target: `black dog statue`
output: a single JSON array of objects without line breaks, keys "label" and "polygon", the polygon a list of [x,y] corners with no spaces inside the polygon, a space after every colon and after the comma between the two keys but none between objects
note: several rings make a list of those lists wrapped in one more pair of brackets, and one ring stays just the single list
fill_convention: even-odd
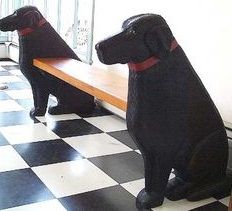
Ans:
[{"label": "black dog statue", "polygon": [[21,71],[28,80],[31,86],[33,95],[34,107],[30,112],[30,116],[41,116],[45,114],[47,107],[49,93],[57,97],[58,105],[48,108],[48,113],[53,114],[58,114],[84,112],[88,112],[94,108],[94,97],[82,91],[77,89],[53,76],[43,72],[34,66],[33,65],[33,58],[72,58],[78,60],[80,60],[72,50],[58,34],[54,29],[44,18],[37,8],[32,6],[26,6],[17,10],[12,14],[0,20],[0,30],[5,31],[12,31],[17,30],[19,37],[19,63]]},{"label": "black dog statue", "polygon": [[[228,142],[222,119],[213,102],[182,49],[178,44],[166,22],[161,16],[153,14],[142,14],[127,19],[122,26],[122,32],[100,42],[96,46],[97,53],[101,62],[105,64],[128,63],[129,68],[128,103],[126,119],[129,133],[140,150],[144,160],[145,176],[145,188],[137,195],[136,204],[138,208],[149,208],[158,206],[162,204],[165,196],[173,201],[185,198],[191,201],[207,198],[220,193],[230,193],[231,183],[231,177],[226,173],[228,158]],[[173,167],[176,178],[168,180]]]}]

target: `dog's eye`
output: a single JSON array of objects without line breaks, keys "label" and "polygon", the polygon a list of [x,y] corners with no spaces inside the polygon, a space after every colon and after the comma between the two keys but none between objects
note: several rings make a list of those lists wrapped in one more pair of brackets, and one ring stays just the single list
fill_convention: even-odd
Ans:
[{"label": "dog's eye", "polygon": [[136,35],[136,33],[135,29],[131,28],[129,31],[130,34],[132,35]]},{"label": "dog's eye", "polygon": [[136,34],[136,31],[132,28],[130,29],[128,29],[126,33],[128,41],[129,40],[134,39]]}]

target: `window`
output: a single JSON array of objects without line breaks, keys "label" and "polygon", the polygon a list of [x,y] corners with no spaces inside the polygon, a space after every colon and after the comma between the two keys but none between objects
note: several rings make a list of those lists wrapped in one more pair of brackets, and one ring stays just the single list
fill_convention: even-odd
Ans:
[{"label": "window", "polygon": [[[58,8],[59,0],[48,0],[46,6],[46,10],[44,15],[45,17],[56,30],[58,33],[58,29],[57,25],[58,27],[58,22],[59,16],[57,15],[58,11]],[[53,9],[48,9],[51,8]]]},{"label": "window", "polygon": [[[9,9],[9,4],[7,3],[10,3],[6,0],[0,0],[0,18],[2,18],[7,15],[8,7]],[[3,42],[8,41],[8,34],[10,33],[2,32],[0,30],[0,42]]]},{"label": "window", "polygon": [[[15,10],[25,5],[32,5],[36,6],[55,29],[82,60],[88,63],[92,63],[92,51],[93,29],[93,22],[94,6],[95,0],[31,0],[0,0],[0,16],[1,18],[11,13]],[[7,41],[13,42],[17,44],[18,42],[17,32],[9,33],[11,32],[0,32],[0,42]]]}]

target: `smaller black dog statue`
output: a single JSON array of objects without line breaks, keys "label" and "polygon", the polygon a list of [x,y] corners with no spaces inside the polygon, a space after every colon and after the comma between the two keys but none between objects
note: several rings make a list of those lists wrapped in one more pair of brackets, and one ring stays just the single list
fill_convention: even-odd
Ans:
[{"label": "smaller black dog statue", "polygon": [[[152,14],[142,14],[130,18],[123,23],[122,32],[98,43],[96,48],[99,59],[105,64],[128,63],[129,71],[128,103],[126,120],[129,133],[140,150],[144,160],[145,176],[145,188],[138,194],[136,202],[138,208],[149,208],[158,206],[162,204],[165,196],[172,200],[178,200],[184,198],[194,201],[213,196],[220,193],[229,193],[231,188],[231,177],[226,173],[228,158],[228,142],[222,119],[204,86],[191,65],[183,50],[178,44],[166,22],[161,16]],[[168,180],[172,167],[175,171],[175,178]]]},{"label": "smaller black dog statue", "polygon": [[48,108],[48,113],[53,114],[88,112],[94,108],[94,97],[78,89],[47,73],[44,73],[33,65],[33,58],[72,58],[78,60],[80,60],[72,50],[58,34],[54,29],[44,18],[37,8],[32,6],[26,6],[17,10],[12,14],[0,20],[0,30],[5,31],[12,31],[17,30],[19,37],[19,61],[20,69],[31,85],[33,95],[34,105],[30,112],[30,116],[43,116],[46,112],[49,94],[51,94],[57,97],[58,105]]}]

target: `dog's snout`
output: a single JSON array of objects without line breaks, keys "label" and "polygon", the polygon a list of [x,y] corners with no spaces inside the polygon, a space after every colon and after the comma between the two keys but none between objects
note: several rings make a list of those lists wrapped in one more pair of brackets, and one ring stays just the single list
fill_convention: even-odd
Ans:
[{"label": "dog's snout", "polygon": [[0,19],[0,30],[3,31],[4,27],[3,19]]},{"label": "dog's snout", "polygon": [[99,48],[100,44],[98,42],[95,46],[95,48],[97,51],[100,47]]},{"label": "dog's snout", "polygon": [[10,15],[6,17],[1,19],[0,22],[0,30],[5,32],[6,31],[12,31],[16,30],[17,26],[17,20],[15,15]]},{"label": "dog's snout", "polygon": [[0,22],[0,30],[3,31],[7,31],[6,28],[4,21],[1,19]]},{"label": "dog's snout", "polygon": [[100,42],[95,45],[95,49],[98,51],[103,51],[103,47],[104,49],[103,44],[104,43]]},{"label": "dog's snout", "polygon": [[97,55],[99,59],[102,63],[104,63],[104,59],[103,52],[102,44],[101,43],[97,43],[95,46],[96,52],[97,50]]}]

